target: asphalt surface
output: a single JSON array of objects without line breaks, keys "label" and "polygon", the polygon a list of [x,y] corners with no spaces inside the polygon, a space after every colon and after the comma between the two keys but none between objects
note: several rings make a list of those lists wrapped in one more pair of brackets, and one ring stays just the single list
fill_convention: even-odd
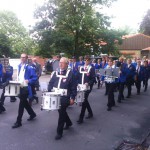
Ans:
[{"label": "asphalt surface", "polygon": [[[150,95],[149,88],[147,92],[143,92],[143,86],[142,89],[141,95],[136,95],[135,87],[133,87],[132,93],[132,97],[128,99],[127,98],[119,105],[116,101],[116,106],[112,108],[112,111],[108,112],[106,107],[107,101],[107,96],[104,95],[105,88],[104,85],[101,89],[97,89],[97,85],[94,85],[93,91],[91,93],[89,97],[89,101],[93,110],[94,118],[90,119],[89,120],[85,119],[83,124],[79,125],[76,122],[78,119],[81,108],[81,106],[77,105],[70,106],[67,111],[73,123],[73,125],[68,131],[64,131],[63,138],[58,141],[55,140],[56,130],[58,118],[58,112],[56,111],[46,112],[48,111],[41,111],[40,107],[41,103],[41,91],[37,92],[39,99],[39,104],[33,103],[33,108],[37,115],[36,119],[30,122],[26,120],[29,117],[25,109],[24,115],[22,121],[22,127],[15,129],[10,128],[16,120],[18,108],[19,100],[18,98],[16,102],[11,103],[9,97],[6,98],[5,103],[6,112],[0,115],[0,150],[93,150],[113,150],[125,139],[133,141],[140,143],[146,136],[149,131],[150,127]],[[48,83],[49,79],[49,75],[40,77],[40,82]],[[117,100],[117,94],[119,93],[115,92],[115,100]],[[127,92],[125,89],[125,94]]]}]

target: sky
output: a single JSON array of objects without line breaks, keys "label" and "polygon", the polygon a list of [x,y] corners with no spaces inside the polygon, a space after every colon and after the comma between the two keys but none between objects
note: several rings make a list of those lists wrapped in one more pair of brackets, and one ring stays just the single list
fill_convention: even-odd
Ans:
[{"label": "sky", "polygon": [[104,12],[110,16],[114,16],[114,18],[110,21],[112,21],[112,25],[114,28],[118,28],[126,26],[128,26],[134,29],[139,29],[139,25],[142,20],[148,9],[150,9],[150,0],[119,0],[115,2],[114,2],[110,8],[104,10]]},{"label": "sky", "polygon": [[[104,9],[104,13],[110,16],[113,16],[113,19],[111,19],[113,28],[118,28],[126,26],[128,26],[138,31],[139,25],[143,17],[146,13],[146,12],[150,7],[150,0],[117,0],[117,1],[113,3],[113,4],[110,8],[106,9]],[[22,22],[25,27],[28,28],[29,26],[34,24],[33,17],[33,13],[36,7],[44,2],[44,0],[0,0],[0,10],[9,10],[13,11]]]}]

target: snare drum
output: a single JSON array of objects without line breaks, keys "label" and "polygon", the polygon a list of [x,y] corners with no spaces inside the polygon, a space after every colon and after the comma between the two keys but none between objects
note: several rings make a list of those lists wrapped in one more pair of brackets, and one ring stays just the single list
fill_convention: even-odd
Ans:
[{"label": "snare drum", "polygon": [[78,84],[77,89],[77,91],[87,91],[88,90],[88,86],[84,84]]},{"label": "snare drum", "polygon": [[80,103],[84,101],[84,92],[82,91],[78,91],[76,97],[75,101],[76,103]]},{"label": "snare drum", "polygon": [[107,83],[111,83],[115,82],[115,78],[111,77],[106,77],[105,80]]},{"label": "snare drum", "polygon": [[48,110],[49,111],[54,110],[58,110],[60,107],[60,94],[53,92],[46,92],[42,94],[42,101],[41,110]]},{"label": "snare drum", "polygon": [[4,96],[18,96],[20,93],[20,83],[17,81],[9,81],[9,83],[5,88],[5,92]]}]

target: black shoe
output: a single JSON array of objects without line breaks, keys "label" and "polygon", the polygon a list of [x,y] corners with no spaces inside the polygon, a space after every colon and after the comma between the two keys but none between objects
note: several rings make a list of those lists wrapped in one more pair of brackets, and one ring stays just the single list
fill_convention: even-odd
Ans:
[{"label": "black shoe", "polygon": [[148,91],[146,90],[145,88],[144,92]]},{"label": "black shoe", "polygon": [[26,120],[30,121],[33,120],[36,116],[36,114],[32,115]]},{"label": "black shoe", "polygon": [[6,110],[4,106],[3,106],[0,107],[1,112],[7,111]]},{"label": "black shoe", "polygon": [[63,136],[58,134],[55,136],[55,140],[60,140],[62,137]]},{"label": "black shoe", "polygon": [[0,108],[0,114],[3,112]]},{"label": "black shoe", "polygon": [[118,100],[118,103],[121,103],[121,100]]},{"label": "black shoe", "polygon": [[38,97],[35,98],[37,104],[38,103],[39,103]]},{"label": "black shoe", "polygon": [[113,102],[112,106],[116,106],[115,102],[114,104]]},{"label": "black shoe", "polygon": [[13,124],[15,125],[12,126],[12,128],[17,128],[22,126],[22,124],[17,122]]},{"label": "black shoe", "polygon": [[62,129],[67,130],[72,126],[72,122],[71,124],[67,125]]},{"label": "black shoe", "polygon": [[125,97],[128,98],[130,98],[130,96]]},{"label": "black shoe", "polygon": [[110,106],[109,108],[108,106],[107,111],[111,111],[112,110]]},{"label": "black shoe", "polygon": [[88,119],[93,118],[93,113],[91,116],[90,114],[86,117],[84,118]]},{"label": "black shoe", "polygon": [[5,107],[3,105],[1,108],[2,111],[6,111]]},{"label": "black shoe", "polygon": [[78,124],[82,124],[83,122],[82,118],[81,120],[80,118],[77,122]]}]

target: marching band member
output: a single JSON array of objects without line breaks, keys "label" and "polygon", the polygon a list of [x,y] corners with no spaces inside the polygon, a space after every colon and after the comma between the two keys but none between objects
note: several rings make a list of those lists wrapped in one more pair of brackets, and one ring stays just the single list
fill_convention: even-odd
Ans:
[{"label": "marching band member", "polygon": [[144,87],[144,92],[148,91],[147,90],[148,84],[148,80],[150,76],[150,66],[148,65],[148,61],[144,61],[144,77],[143,82],[145,89]]},{"label": "marching band member", "polygon": [[131,59],[127,59],[127,63],[126,72],[127,70],[126,74],[127,72],[126,79],[126,83],[128,91],[128,94],[126,98],[130,98],[131,94],[132,86],[134,83],[135,70],[135,66],[132,64],[131,63]]},{"label": "marching band member", "polygon": [[[95,73],[94,69],[90,64],[90,60],[91,60],[89,56],[88,55],[84,57],[85,61],[84,70],[89,72],[86,73],[88,74],[85,74],[83,82],[88,86],[89,86],[93,85],[95,78]],[[84,102],[82,103],[81,114],[80,112],[79,120],[76,122],[79,124],[83,123],[83,119],[85,114],[86,108],[88,112],[88,116],[85,118],[88,119],[93,117],[93,113],[90,105],[88,101],[88,97],[91,91],[92,87],[90,87],[90,89],[86,91],[85,90],[84,97]],[[82,75],[80,72],[79,81],[78,83],[81,84],[82,82]]]},{"label": "marching band member", "polygon": [[[66,124],[65,129],[69,129],[70,126],[72,126],[72,123],[66,111],[67,107],[74,104],[75,97],[77,93],[77,86],[76,81],[74,77],[74,75],[72,71],[68,69],[68,59],[64,57],[63,56],[60,60],[59,65],[59,70],[52,73],[52,76],[49,82],[48,89],[49,93],[50,92],[54,89],[52,88],[57,88],[59,83],[59,77],[56,75],[64,75],[68,74],[68,76],[64,78],[60,81],[60,89],[64,89],[67,90],[67,95],[63,96],[61,96],[60,100],[61,106],[59,110],[58,111],[59,115],[58,122],[57,130],[57,134],[55,138],[57,140],[61,139],[63,134],[64,125]],[[68,73],[69,70],[69,75]]]},{"label": "marching band member", "polygon": [[81,55],[79,58],[78,65],[80,66],[84,66],[85,62],[84,64],[83,57]]},{"label": "marching band member", "polygon": [[[116,85],[115,86],[116,82],[117,81],[110,82],[112,83],[107,82],[107,79],[106,82],[108,93],[108,100],[107,107],[108,105],[107,111],[110,111],[113,106],[115,106],[114,94],[114,90]],[[113,62],[110,58],[107,66],[106,69],[112,69],[113,67]]]},{"label": "marching band member", "polygon": [[38,63],[36,58],[32,58],[32,60],[30,64],[28,65],[31,65],[35,70],[37,77],[38,77],[36,83],[32,85],[31,84],[32,93],[32,97],[29,98],[29,103],[32,107],[32,103],[35,98],[37,104],[39,102],[36,91],[39,91],[39,79],[41,75],[42,71],[41,69],[41,65]]},{"label": "marching band member", "polygon": [[123,58],[119,58],[119,64],[118,62],[120,70],[119,73],[120,73],[119,80],[119,89],[118,87],[119,91],[118,98],[118,102],[121,103],[121,100],[124,100],[124,96],[123,91],[124,93],[124,88],[126,80],[126,68],[127,64],[125,62],[124,64],[124,59]]},{"label": "marching band member", "polygon": [[[96,65],[95,64],[95,69],[98,70],[102,68],[101,60],[99,59],[98,58]],[[98,90],[100,87],[100,78],[101,78],[99,74],[97,75],[96,75],[98,83],[98,88],[97,86]]]},{"label": "marching band member", "polygon": [[72,59],[72,63],[70,65],[71,68],[73,73],[76,80],[76,85],[78,82],[79,71],[78,68],[79,70],[79,65],[77,61],[75,56],[73,56]]},{"label": "marching band member", "polygon": [[136,72],[135,79],[135,84],[137,89],[137,93],[139,96],[141,88],[141,82],[143,81],[144,73],[144,69],[142,65],[141,67],[141,61],[139,60],[137,60]]},{"label": "marching band member", "polygon": [[[6,72],[2,64],[0,62],[0,85],[2,86],[3,82],[3,79],[4,75]],[[0,99],[0,114],[5,111],[6,111],[5,107],[4,106],[3,107],[4,103],[3,99]],[[4,89],[2,94],[3,96],[4,91]],[[0,87],[2,88],[4,87]]]},{"label": "marching band member", "polygon": [[[91,65],[94,69],[95,72],[96,66],[96,61],[97,60],[93,59]],[[95,79],[94,84],[98,83],[97,82],[96,79],[96,75],[95,74]],[[92,85],[92,87],[93,87],[93,86]],[[92,89],[91,88],[91,90],[92,90]]]},{"label": "marching band member", "polygon": [[[11,67],[9,63],[7,67],[5,70],[4,72],[3,70],[3,75],[2,80],[4,84],[6,84],[11,80],[12,80],[13,71],[13,67],[12,66]],[[0,108],[1,106],[0,113],[2,113],[4,111],[6,111],[5,106],[4,108],[5,95],[4,96],[5,92],[5,88],[3,88],[3,92],[2,92],[0,100],[0,106],[1,104]],[[17,99],[13,96],[10,97],[10,102],[15,102],[16,100]]]},{"label": "marching band member", "polygon": [[20,96],[19,94],[20,101],[19,105],[18,114],[16,122],[12,127],[13,128],[17,128],[21,126],[22,126],[22,117],[24,112],[24,108],[25,108],[30,116],[27,120],[29,121],[33,120],[36,116],[35,112],[33,110],[29,104],[27,100],[28,96],[32,96],[32,93],[31,86],[33,83],[34,85],[37,79],[37,76],[33,67],[29,66],[27,63],[27,58],[28,58],[27,54],[23,54],[25,53],[21,54],[21,65],[20,63],[19,68],[18,79],[21,84],[20,91]]}]

